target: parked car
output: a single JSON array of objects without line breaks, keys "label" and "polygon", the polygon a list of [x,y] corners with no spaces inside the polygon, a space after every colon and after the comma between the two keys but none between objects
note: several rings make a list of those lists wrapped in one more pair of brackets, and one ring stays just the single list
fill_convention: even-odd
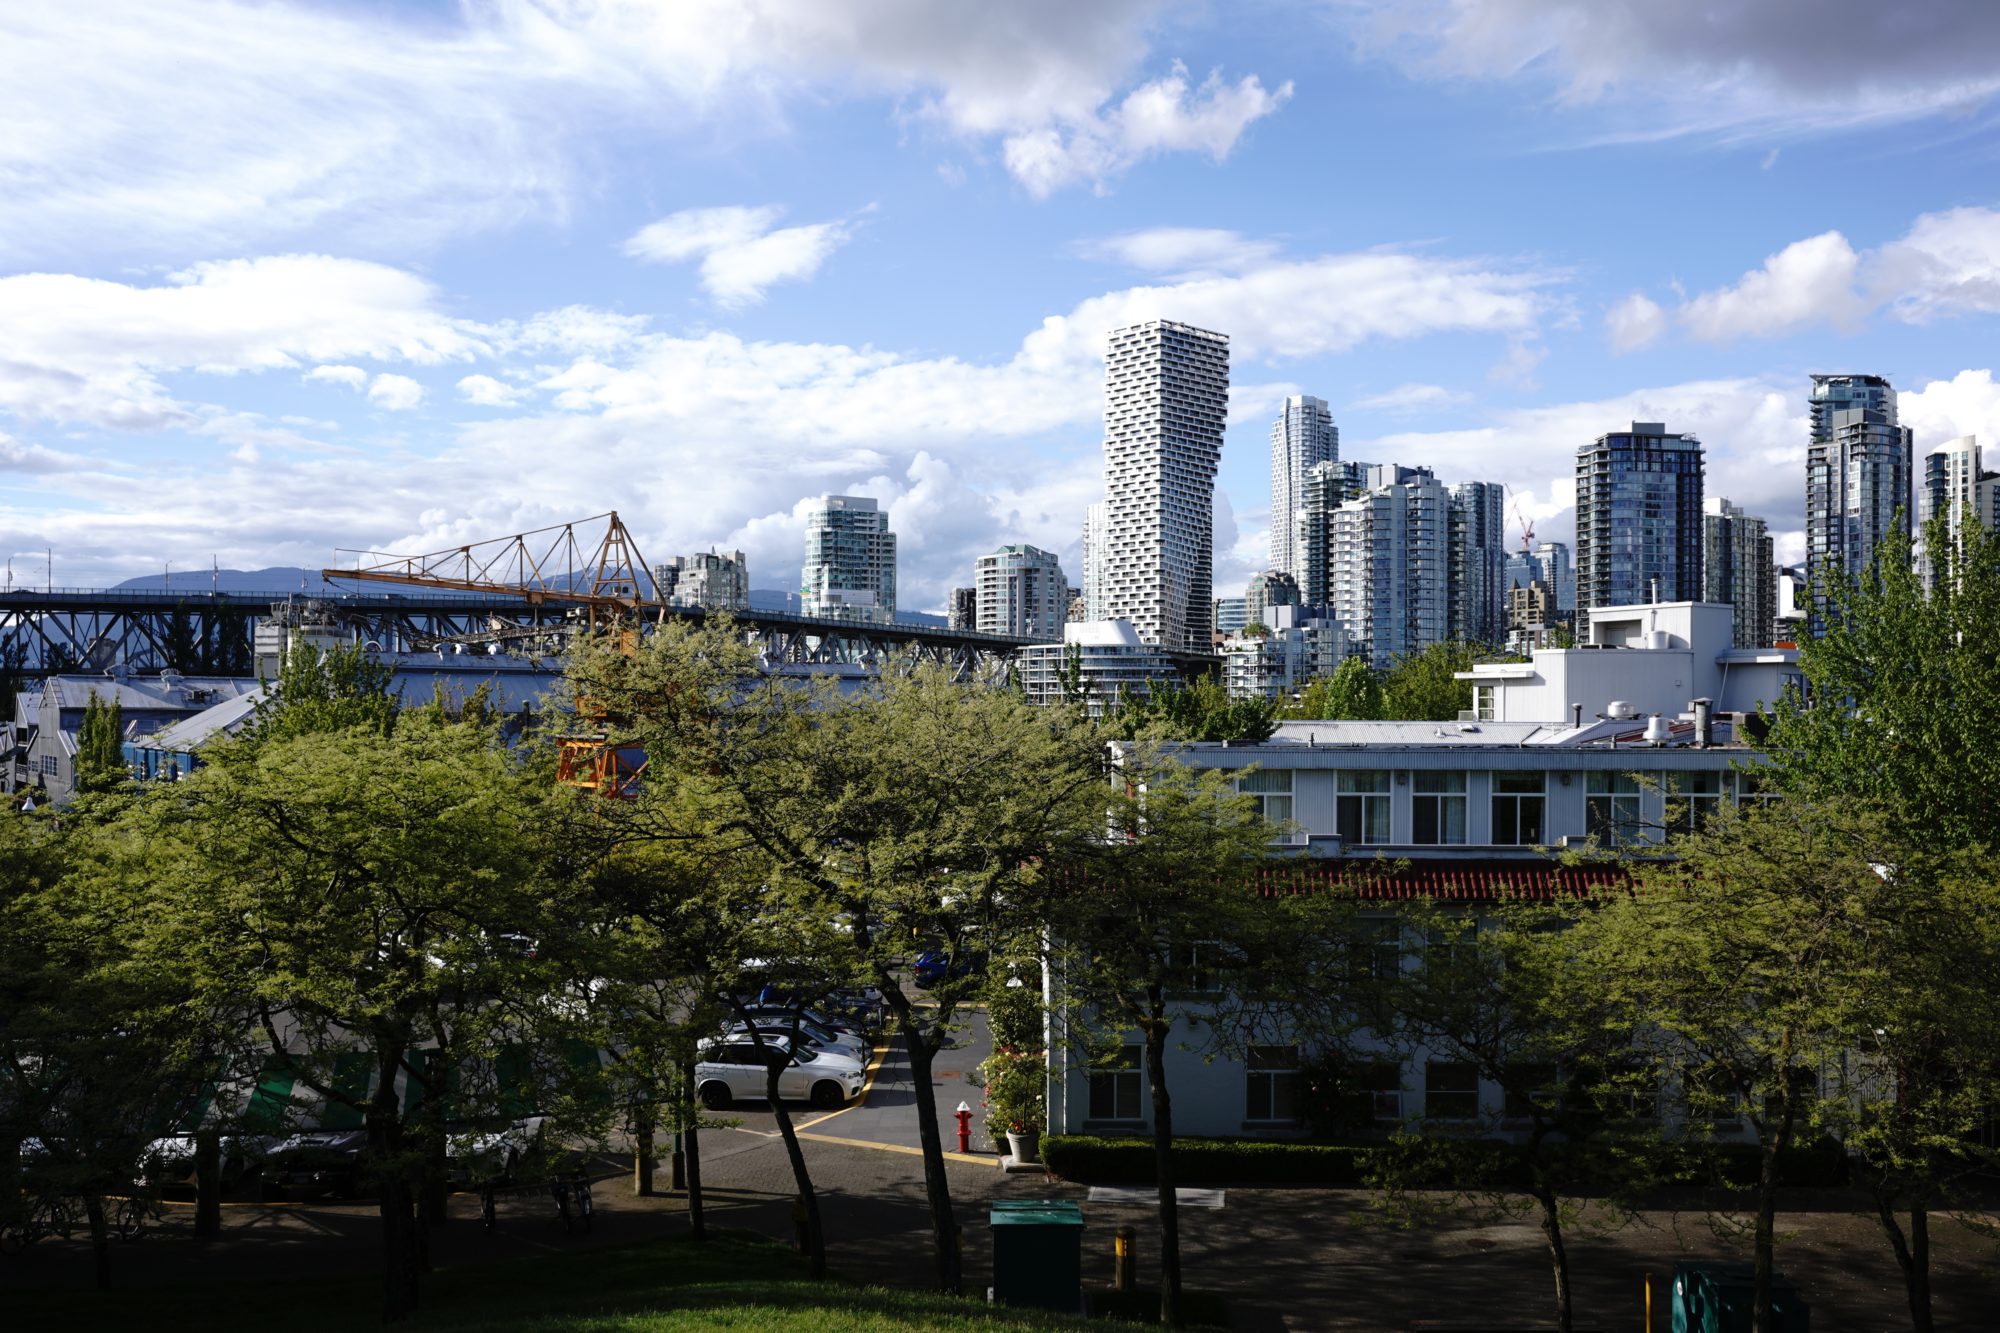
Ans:
[{"label": "parked car", "polygon": [[[850,1032],[836,1031],[800,1014],[796,1019],[796,1027],[800,1034],[822,1049],[856,1060],[865,1066],[873,1053],[866,1040]],[[795,1025],[794,1015],[788,1012],[771,1013],[763,1010],[752,1010],[751,1017],[758,1031],[766,1037],[790,1037]],[[724,1042],[744,1037],[746,1030],[739,1024],[730,1024],[723,1034]]]},{"label": "parked car", "polygon": [[949,980],[958,980],[984,970],[987,964],[987,956],[982,950],[963,950],[955,955],[933,949],[919,954],[913,968],[913,978],[917,988],[928,990]]},{"label": "parked car", "polygon": [[454,1185],[467,1186],[511,1183],[519,1172],[523,1160],[539,1153],[542,1146],[543,1116],[528,1116],[496,1128],[482,1128],[452,1134],[448,1151],[447,1177]]},{"label": "parked car", "polygon": [[366,1134],[360,1130],[303,1132],[272,1140],[266,1149],[263,1179],[268,1185],[280,1188],[290,1197],[358,1198],[364,1191],[361,1157],[366,1144]]},{"label": "parked car", "polygon": [[795,1053],[787,1037],[764,1037],[761,1049],[744,1036],[705,1040],[698,1049],[700,1056],[695,1068],[698,1095],[706,1108],[726,1109],[734,1099],[765,1100],[769,1062],[780,1062],[779,1097],[788,1100],[807,1100],[814,1108],[832,1110],[859,1093],[866,1075],[860,1062],[801,1040]]},{"label": "parked car", "polygon": [[866,1051],[870,1045],[868,1034],[862,1025],[815,1006],[807,1006],[801,1009],[787,1005],[758,1004],[747,1006],[745,1012],[759,1023],[786,1024],[797,1014],[807,1026],[807,1031],[823,1045],[830,1044],[812,1028],[817,1028],[830,1033],[850,1045],[858,1046]]}]

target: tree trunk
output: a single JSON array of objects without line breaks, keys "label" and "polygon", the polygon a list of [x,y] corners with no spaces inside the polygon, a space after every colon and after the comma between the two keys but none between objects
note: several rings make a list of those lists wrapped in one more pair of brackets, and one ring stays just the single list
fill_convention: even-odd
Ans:
[{"label": "tree trunk", "polygon": [[1558,1204],[1553,1191],[1545,1186],[1533,1191],[1542,1213],[1542,1226],[1549,1250],[1555,1284],[1558,1333],[1572,1333],[1573,1318],[1569,1269]]},{"label": "tree trunk", "polygon": [[108,1290],[111,1286],[110,1234],[104,1199],[101,1195],[93,1192],[85,1195],[85,1205],[92,1245],[94,1265],[94,1287],[99,1290]]},{"label": "tree trunk", "polygon": [[915,1019],[914,1007],[897,982],[885,971],[878,971],[878,985],[899,1023],[910,1059],[928,1204],[932,1222],[935,1258],[941,1290],[954,1293],[961,1290],[962,1276],[958,1233],[943,1156],[943,1143],[933,1086],[934,1045],[932,1033],[925,1032]]},{"label": "tree trunk", "polygon": [[449,1175],[448,1140],[442,1125],[438,1123],[425,1138],[419,1209],[420,1222],[425,1230],[443,1226],[448,1220]]},{"label": "tree trunk", "polygon": [[780,1079],[785,1066],[777,1062],[773,1052],[773,1061],[767,1071],[768,1098],[783,1139],[806,1216],[810,1277],[822,1281],[826,1276],[824,1237],[818,1201],[792,1120],[779,1095]]},{"label": "tree trunk", "polygon": [[221,1144],[219,1131],[202,1130],[197,1132],[195,1143],[196,1203],[194,1234],[199,1238],[214,1238],[221,1232],[220,1196],[221,1192]]},{"label": "tree trunk", "polygon": [[684,1066],[680,1094],[682,1101],[682,1142],[685,1164],[689,1217],[693,1239],[699,1242],[706,1239],[699,1142],[699,1105],[694,1096],[695,1078],[692,1063]]},{"label": "tree trunk", "polygon": [[631,1129],[633,1140],[633,1186],[635,1195],[648,1198],[655,1194],[654,1178],[657,1167],[654,1139],[656,1131],[656,1118],[651,1105],[635,1104],[631,1119]]},{"label": "tree trunk", "polygon": [[368,1143],[368,1167],[375,1175],[383,1257],[382,1322],[397,1323],[418,1308],[420,1270],[417,1255],[418,1229],[415,1224],[402,1124],[399,1120],[395,1079],[402,1062],[403,1047],[385,1042],[379,1046],[377,1088],[364,1117]]},{"label": "tree trunk", "polygon": [[1793,1114],[1790,1098],[1786,1095],[1776,1126],[1763,1137],[1760,1150],[1753,1251],[1752,1333],[1773,1333],[1771,1302],[1776,1201],[1779,1186],[1778,1155],[1790,1140]]},{"label": "tree trunk", "polygon": [[1178,1224],[1178,1206],[1172,1159],[1173,1132],[1170,1096],[1163,1061],[1167,1029],[1159,988],[1151,988],[1151,1019],[1145,1031],[1146,1067],[1151,1096],[1159,1213],[1161,1221],[1160,1323],[1178,1327],[1181,1323],[1181,1271]]},{"label": "tree trunk", "polygon": [[1885,1181],[1877,1181],[1872,1190],[1879,1218],[1888,1237],[1906,1284],[1906,1293],[1915,1333],[1931,1333],[1933,1325],[1929,1285],[1928,1209],[1918,1200],[1910,1204],[1910,1225],[1907,1235],[1897,1219],[1893,1195]]}]

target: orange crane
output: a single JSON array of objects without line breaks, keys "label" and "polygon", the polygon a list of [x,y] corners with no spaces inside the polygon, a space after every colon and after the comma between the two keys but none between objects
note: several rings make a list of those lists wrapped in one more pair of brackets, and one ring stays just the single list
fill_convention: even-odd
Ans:
[{"label": "orange crane", "polygon": [[[582,610],[589,630],[611,632],[621,653],[636,654],[641,617],[648,611],[664,609],[638,547],[615,510],[591,518],[414,556],[354,550],[355,566],[321,570],[325,580],[387,583],[434,589],[518,595],[530,606]],[[610,797],[635,797],[646,762],[642,751],[613,743],[609,732],[622,721],[584,697],[577,700],[578,717],[592,729],[558,739],[558,780]],[[599,521],[607,525],[594,545],[587,539]]]}]

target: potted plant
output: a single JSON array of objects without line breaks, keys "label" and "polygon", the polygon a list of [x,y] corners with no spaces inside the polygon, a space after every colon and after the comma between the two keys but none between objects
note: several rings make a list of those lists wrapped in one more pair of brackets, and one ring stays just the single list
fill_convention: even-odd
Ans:
[{"label": "potted plant", "polygon": [[1039,1055],[1003,1048],[982,1063],[986,1082],[986,1114],[988,1127],[1005,1135],[1011,1155],[1019,1162],[1039,1161],[1039,1138],[1045,1122],[1043,1099],[1044,1072]]}]

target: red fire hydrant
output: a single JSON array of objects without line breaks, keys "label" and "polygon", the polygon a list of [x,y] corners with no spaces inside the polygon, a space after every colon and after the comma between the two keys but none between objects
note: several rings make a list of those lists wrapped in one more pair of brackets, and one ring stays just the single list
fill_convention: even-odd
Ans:
[{"label": "red fire hydrant", "polygon": [[961,1100],[955,1112],[958,1125],[958,1152],[963,1153],[970,1153],[970,1132],[972,1112],[968,1104]]}]

